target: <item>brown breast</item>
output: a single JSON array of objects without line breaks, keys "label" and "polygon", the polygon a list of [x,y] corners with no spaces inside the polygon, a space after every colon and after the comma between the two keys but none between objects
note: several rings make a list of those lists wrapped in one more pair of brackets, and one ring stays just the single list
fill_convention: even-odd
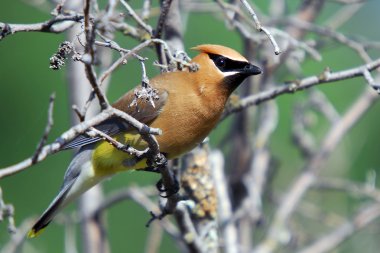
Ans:
[{"label": "brown breast", "polygon": [[[227,95],[219,91],[213,87],[208,83],[195,83],[190,81],[194,79],[191,73],[182,73],[180,75],[173,73],[167,75],[157,83],[152,79],[152,84],[156,87],[166,89],[168,93],[168,98],[160,114],[151,124],[151,126],[160,128],[163,132],[162,136],[157,136],[161,152],[167,153],[169,158],[174,158],[192,149],[206,137],[218,122],[227,99]],[[182,81],[178,82],[180,76]]]}]

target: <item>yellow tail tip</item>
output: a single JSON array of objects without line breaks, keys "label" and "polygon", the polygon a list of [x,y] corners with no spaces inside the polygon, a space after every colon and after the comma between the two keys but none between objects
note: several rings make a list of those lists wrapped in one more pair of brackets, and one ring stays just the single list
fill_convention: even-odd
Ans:
[{"label": "yellow tail tip", "polygon": [[28,232],[27,237],[30,238],[34,238],[40,235],[44,230],[44,229],[39,230],[37,231],[33,228]]}]

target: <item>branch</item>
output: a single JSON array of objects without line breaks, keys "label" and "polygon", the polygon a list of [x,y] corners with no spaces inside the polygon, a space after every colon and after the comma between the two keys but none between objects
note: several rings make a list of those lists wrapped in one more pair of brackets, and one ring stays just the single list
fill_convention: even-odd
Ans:
[{"label": "branch", "polygon": [[[158,20],[156,29],[154,33],[154,38],[159,39],[161,39],[162,35],[165,25],[166,21],[172,1],[173,0],[162,0],[161,3],[161,10],[159,20]],[[167,64],[167,60],[165,56],[164,51],[161,44],[156,44],[156,51],[158,56],[158,60],[160,64],[166,65]]]},{"label": "branch", "polygon": [[[210,162],[210,155],[208,143],[205,140],[203,143],[184,156],[181,160],[181,164],[179,168],[180,181],[182,190],[190,217],[193,225],[201,242],[203,246],[203,252],[214,253],[218,252],[219,244],[217,215],[218,213],[218,202],[212,173],[213,169]],[[176,215],[177,221],[181,228],[186,227],[186,222]],[[181,229],[182,236],[187,237],[186,233],[192,228]],[[188,245],[189,250],[191,251],[190,245]]]},{"label": "branch", "polygon": [[1,250],[0,248],[0,253],[15,253],[22,252],[27,238],[26,237],[27,232],[28,232],[33,224],[34,220],[29,218],[25,220],[24,220],[15,232],[11,237],[11,238],[8,242],[3,244]]},{"label": "branch", "polygon": [[230,253],[234,253],[238,252],[238,232],[236,227],[232,221],[233,212],[232,208],[232,204],[228,193],[227,180],[224,173],[224,159],[223,154],[219,151],[215,151],[210,154],[210,165],[214,182],[215,187],[217,196],[218,210],[218,221],[221,233],[221,238],[223,241],[226,251]]},{"label": "branch", "polygon": [[148,148],[143,151],[136,150],[136,149],[128,145],[123,144],[112,138],[112,137],[93,127],[91,127],[89,128],[90,132],[85,133],[89,135],[91,135],[93,132],[95,136],[93,137],[97,136],[101,137],[101,138],[109,143],[117,149],[124,152],[128,153],[128,154],[136,156],[136,158],[141,158],[145,156],[148,152],[149,149]]},{"label": "branch", "polygon": [[340,33],[328,27],[318,26],[318,25],[294,18],[291,18],[283,21],[285,24],[293,26],[299,29],[304,30],[315,33],[319,35],[327,37],[332,39],[342,44],[346,45],[356,51],[361,58],[367,63],[371,61],[371,60],[366,51],[366,47],[370,47],[370,44],[361,43],[348,37],[342,33]]},{"label": "branch", "polygon": [[147,227],[155,220],[161,220],[165,217],[170,214],[176,213],[179,211],[178,208],[179,201],[183,199],[179,193],[179,185],[174,173],[168,166],[166,157],[159,153],[152,154],[155,162],[155,166],[161,174],[161,180],[158,185],[160,187],[160,191],[166,192],[166,196],[160,196],[167,200],[163,207],[161,213],[157,215],[151,212],[152,217],[146,225]]},{"label": "branch", "polygon": [[143,28],[149,35],[152,35],[152,28],[139,17],[133,9],[126,1],[122,0],[120,0],[120,1],[127,10],[129,15],[137,22],[139,26]]},{"label": "branch", "polygon": [[[222,120],[231,114],[238,112],[248,107],[260,104],[284,94],[293,93],[315,86],[320,84],[329,83],[342,80],[350,79],[356,77],[361,76],[366,77],[364,76],[368,74],[365,72],[370,72],[380,67],[380,58],[376,60],[364,65],[359,66],[355,68],[350,69],[337,72],[329,72],[329,70],[323,71],[325,72],[318,76],[312,76],[299,80],[290,82],[289,84],[278,87],[241,99],[240,102],[235,104],[231,107],[226,109],[225,113],[223,115]],[[378,91],[379,90],[378,85],[374,85],[374,83],[370,83],[371,86]]]},{"label": "branch", "polygon": [[[28,158],[21,162],[11,166],[4,168],[0,170],[0,179],[14,174],[19,172],[31,166],[36,163],[43,161],[46,157],[59,151],[60,151],[63,146],[75,138],[79,135],[84,134],[89,128],[94,126],[112,117],[117,117],[123,119],[141,134],[147,140],[148,144],[154,146],[154,141],[151,140],[151,134],[156,135],[161,134],[161,130],[156,128],[151,128],[144,124],[138,121],[131,116],[121,111],[114,108],[108,108],[100,113],[96,116],[77,125],[71,128],[67,131],[62,134],[56,141],[51,144],[44,146],[33,164],[33,156]],[[154,147],[155,151],[158,147]]]},{"label": "branch", "polygon": [[[145,187],[145,188],[130,186],[132,187],[125,188],[110,194],[99,203],[97,210],[93,210],[93,213],[87,215],[90,216],[97,216],[102,212],[103,212],[117,204],[125,200],[134,199],[139,199],[142,193],[145,197],[140,199],[143,200],[147,197],[156,195],[156,189],[153,187]],[[141,206],[148,206],[152,207],[149,209],[157,209],[157,207],[154,207],[149,201],[145,204]]]},{"label": "branch", "polygon": [[0,189],[0,222],[1,222],[5,219],[9,220],[8,221],[8,232],[11,233],[16,233],[17,231],[15,224],[14,217],[14,208],[12,204],[5,204],[4,199],[3,201],[3,196],[1,186]]},{"label": "branch", "polygon": [[159,18],[155,32],[154,37],[158,39],[161,39],[162,35],[165,25],[167,16],[169,12],[170,7],[173,0],[163,0],[162,3],[161,9],[161,13]]},{"label": "branch", "polygon": [[367,182],[365,183],[358,183],[347,180],[338,179],[330,178],[319,178],[319,180],[314,183],[312,187],[318,190],[330,190],[341,191],[353,197],[360,198],[369,198],[376,202],[380,202],[380,190],[375,188],[373,184]]},{"label": "branch", "polygon": [[[159,212],[159,209],[148,197],[156,194],[156,189],[150,187],[142,188],[132,186],[127,188],[111,194],[105,198],[98,206],[98,208],[91,213],[88,214],[89,217],[96,216],[105,211],[111,207],[125,200],[129,200],[130,199],[134,201],[145,209],[145,210],[150,211]],[[161,220],[160,223],[168,234],[172,236],[175,240],[180,239],[180,235],[178,229],[169,221],[171,220]],[[82,217],[82,219],[86,217]]]},{"label": "branch", "polygon": [[90,0],[86,0],[84,6],[84,28],[86,40],[85,51],[85,55],[80,59],[85,65],[85,69],[86,75],[92,87],[94,92],[98,98],[101,109],[104,110],[110,107],[110,105],[106,97],[103,93],[101,89],[98,81],[96,77],[96,74],[94,69],[93,64],[95,60],[95,51],[94,49],[96,24],[91,24],[90,19]]},{"label": "branch", "polygon": [[[0,40],[4,38],[9,35],[14,34],[18,32],[41,32],[56,33],[60,33],[65,31],[71,27],[76,23],[81,21],[84,16],[80,14],[70,15],[62,15],[60,14],[50,20],[41,23],[29,24],[16,24],[0,23]],[[73,21],[71,22],[65,22],[67,21]]]},{"label": "branch", "polygon": [[181,233],[183,237],[183,239],[182,239],[186,245],[189,252],[196,253],[201,253],[206,252],[206,245],[202,242],[200,237],[195,228],[192,220],[189,214],[188,208],[184,202],[179,202],[176,206],[175,216],[178,224],[179,225],[182,232]]},{"label": "branch", "polygon": [[151,11],[151,6],[152,8],[151,3],[152,5],[151,0],[144,0],[143,6],[142,8],[141,15],[143,20],[147,20],[149,18]]},{"label": "branch", "polygon": [[54,123],[53,118],[53,112],[55,97],[55,93],[53,93],[50,97],[49,103],[48,114],[48,119],[47,124],[45,128],[44,133],[38,145],[35,153],[32,158],[32,162],[33,164],[36,163],[36,159],[38,158],[39,154],[41,151],[47,140],[49,134],[51,130]]},{"label": "branch", "polygon": [[339,245],[350,237],[355,233],[369,225],[376,219],[380,217],[380,205],[377,203],[369,206],[365,208],[360,211],[352,218],[338,227],[334,230],[322,237],[310,245],[299,251],[299,253],[318,253],[329,252],[335,249]]},{"label": "branch", "polygon": [[101,84],[117,67],[118,67],[124,63],[128,58],[132,56],[135,57],[140,60],[140,58],[137,54],[137,51],[138,52],[154,43],[154,42],[158,43],[157,40],[146,40],[130,50],[124,49],[113,43],[108,43],[106,42],[107,45],[97,42],[96,44],[103,46],[103,45],[109,47],[125,54],[124,54],[117,60],[101,75],[99,79]]},{"label": "branch", "polygon": [[272,45],[273,45],[275,54],[278,55],[282,52],[281,51],[277,43],[272,35],[269,31],[268,29],[261,25],[261,24],[256,14],[253,9],[250,5],[246,0],[241,0],[241,2],[245,7],[251,16],[256,25],[256,29],[261,32],[264,32],[268,37]]},{"label": "branch", "polygon": [[159,252],[160,247],[163,242],[163,235],[164,235],[162,226],[160,224],[156,223],[153,223],[148,233],[145,243],[145,247],[144,252],[147,253],[155,253]]},{"label": "branch", "polygon": [[298,176],[285,196],[280,203],[266,237],[256,248],[254,252],[257,253],[265,253],[272,252],[278,247],[280,243],[284,244],[288,242],[291,237],[286,227],[288,221],[306,192],[314,183],[316,181],[316,177],[324,167],[323,166],[329,157],[343,137],[359,120],[371,107],[377,100],[378,96],[374,94],[372,90],[366,89],[353,104],[336,124],[334,124],[324,138],[320,146],[320,148],[313,156],[305,166],[302,173]]}]

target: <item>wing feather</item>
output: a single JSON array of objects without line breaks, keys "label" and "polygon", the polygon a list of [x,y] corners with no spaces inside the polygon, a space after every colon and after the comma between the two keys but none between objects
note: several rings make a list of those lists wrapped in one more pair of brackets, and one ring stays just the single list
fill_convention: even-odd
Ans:
[{"label": "wing feather", "polygon": [[[154,106],[149,102],[142,99],[137,99],[136,104],[131,105],[135,98],[134,91],[130,91],[112,105],[114,107],[127,113],[139,121],[145,124],[149,124],[159,115],[163,108],[166,102],[168,95],[167,91],[163,89],[158,89],[158,95],[159,99],[154,101]],[[114,136],[122,132],[130,131],[131,126],[120,118],[110,118],[99,124],[94,127],[100,131],[110,136]],[[78,136],[71,141],[63,146],[62,149],[71,149],[80,147],[103,140],[99,137],[93,137],[83,134]]]}]

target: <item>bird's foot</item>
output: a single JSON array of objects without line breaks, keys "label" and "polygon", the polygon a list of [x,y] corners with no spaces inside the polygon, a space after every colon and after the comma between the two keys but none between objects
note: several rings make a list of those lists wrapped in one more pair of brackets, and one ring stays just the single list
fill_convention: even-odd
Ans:
[{"label": "bird's foot", "polygon": [[149,227],[152,222],[156,220],[161,220],[167,215],[169,214],[166,212],[162,212],[162,213],[158,215],[154,214],[151,210],[150,212],[151,217],[148,221],[145,226],[148,227]]},{"label": "bird's foot", "polygon": [[156,183],[156,187],[157,189],[160,193],[160,197],[164,198],[168,198],[179,192],[180,186],[178,181],[174,176],[173,180],[173,184],[169,186],[171,187],[166,189],[163,183],[163,179],[162,178]]}]

